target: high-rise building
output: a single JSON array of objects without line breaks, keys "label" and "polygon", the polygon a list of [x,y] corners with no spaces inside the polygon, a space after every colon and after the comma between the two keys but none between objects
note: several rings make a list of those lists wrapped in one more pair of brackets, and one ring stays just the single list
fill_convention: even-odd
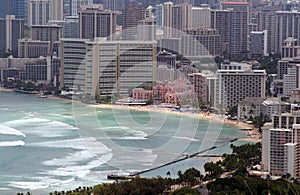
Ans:
[{"label": "high-rise building", "polygon": [[5,53],[9,53],[13,55],[13,56],[17,56],[18,54],[18,39],[22,39],[24,36],[24,20],[22,19],[16,19],[14,15],[7,15],[5,19],[0,19],[0,55],[5,55]]},{"label": "high-rise building", "polygon": [[9,14],[12,15],[16,15],[14,16],[18,19],[25,19],[23,20],[27,21],[27,15],[28,9],[27,11],[28,0],[8,0],[10,1],[9,6]]},{"label": "high-rise building", "polygon": [[287,74],[284,74],[283,77],[283,95],[287,97],[290,96],[292,91],[297,88],[296,85],[297,85],[296,80],[297,80],[296,75],[297,77],[296,70],[297,72],[296,66],[298,65],[290,64],[290,62],[287,68]]},{"label": "high-rise building", "polygon": [[262,31],[267,30],[267,52],[270,53],[274,53],[275,51],[275,12],[271,11],[265,11],[261,10],[263,11],[259,11],[257,15],[257,29],[258,31]]},{"label": "high-rise building", "polygon": [[217,29],[221,36],[221,50],[225,57],[228,57],[233,59],[247,56],[247,36],[248,32],[247,17],[247,12],[243,11],[221,10],[212,10],[211,27]]},{"label": "high-rise building", "polygon": [[285,39],[289,37],[300,40],[300,24],[299,26],[300,20],[300,14],[297,10],[294,10],[290,11],[277,11],[276,14],[276,23],[275,30],[276,28],[275,35],[275,52],[277,53],[281,53],[281,49],[283,45]]},{"label": "high-rise building", "polygon": [[122,39],[125,40],[134,40],[136,39],[137,29],[138,22],[144,19],[145,17],[145,10],[142,6],[136,5],[126,6],[122,11]]},{"label": "high-rise building", "polygon": [[118,1],[117,3],[117,0],[104,0],[103,3],[104,9],[114,11],[118,10],[117,9],[117,4],[121,3]]},{"label": "high-rise building", "polygon": [[300,149],[299,145],[300,141],[300,114],[299,110],[300,106],[292,103],[290,112],[288,113],[275,114],[272,118],[272,123],[266,123],[262,129],[262,170],[269,173],[273,176],[279,176],[290,175],[291,177],[296,179],[300,177],[299,156]]},{"label": "high-rise building", "polygon": [[32,25],[30,28],[30,38],[33,40],[48,41],[52,42],[59,41],[62,37],[62,26],[54,25]]},{"label": "high-rise building", "polygon": [[235,11],[243,12],[247,12],[247,24],[248,26],[251,20],[250,7],[250,6],[249,2],[245,1],[224,1],[226,2],[221,2],[221,9],[225,10],[227,9]]},{"label": "high-rise building", "polygon": [[18,48],[18,57],[23,58],[37,58],[41,56],[45,56],[43,57],[50,55],[51,51],[51,42],[49,41],[44,41],[28,39],[19,39]]},{"label": "high-rise building", "polygon": [[167,2],[163,4],[163,11],[162,9],[163,16],[163,20],[164,34],[165,37],[170,38],[172,37],[172,30],[171,32],[172,27],[172,23],[173,9],[174,4],[171,2]]},{"label": "high-rise building", "polygon": [[66,16],[64,20],[63,33],[63,37],[66,38],[79,38],[79,21],[78,16],[67,16],[67,18]]},{"label": "high-rise building", "polygon": [[146,19],[139,21],[137,27],[137,36],[136,40],[139,40],[152,41],[156,40],[156,23],[154,18],[146,18]]},{"label": "high-rise building", "polygon": [[79,11],[79,37],[85,39],[92,39],[96,37],[109,37],[109,39],[113,39],[114,35],[116,31],[116,12],[105,10],[100,6],[93,5],[95,6],[86,7],[86,8]]},{"label": "high-rise building", "polygon": [[46,25],[50,19],[50,0],[29,0],[28,5],[28,26],[37,25]]},{"label": "high-rise building", "polygon": [[79,11],[81,10],[79,9],[83,6],[89,6],[93,4],[93,0],[70,0],[70,15],[73,16],[77,16]]},{"label": "high-rise building", "polygon": [[165,4],[164,2],[163,15],[164,35],[164,36],[168,38],[173,37],[179,37],[183,33],[181,32],[187,30],[191,27],[192,19],[192,5],[187,3],[179,4],[175,5],[171,2],[166,2]]},{"label": "high-rise building", "polygon": [[210,28],[211,24],[211,10],[209,6],[208,5],[204,5],[200,7],[192,7],[192,17],[191,28],[195,29],[196,28],[201,28],[205,27],[206,28]]},{"label": "high-rise building", "polygon": [[7,14],[8,16],[9,14],[10,0],[3,0],[1,1],[0,12],[0,18],[5,18]]},{"label": "high-rise building", "polygon": [[208,28],[198,28],[200,29],[196,29],[186,30],[185,33],[187,34],[183,34],[182,37],[180,47],[181,45],[181,54],[185,56],[216,56],[221,54],[220,45],[220,35],[218,31],[219,30]]},{"label": "high-rise building", "polygon": [[239,102],[243,100],[247,97],[258,97],[265,98],[265,92],[266,70],[218,70],[217,73],[218,80],[217,82],[216,99],[217,107],[224,109],[228,109],[234,106],[237,106]]},{"label": "high-rise building", "polygon": [[211,28],[217,29],[219,31],[220,35],[220,41],[221,53],[223,54],[227,54],[228,56],[229,50],[229,39],[230,33],[229,35],[230,27],[230,11],[228,10],[211,10]]},{"label": "high-rise building", "polygon": [[172,16],[172,28],[175,29],[172,34],[173,37],[179,37],[182,33],[182,32],[191,28],[192,16],[192,6],[191,4],[184,3],[184,4],[173,5]]},{"label": "high-rise building", "polygon": [[58,43],[63,36],[62,27],[55,24],[53,25],[34,25],[30,26],[30,38],[33,40],[45,41],[49,41],[50,43],[50,51],[49,55],[56,54],[58,54]]},{"label": "high-rise building", "polygon": [[164,25],[163,20],[164,22],[164,16],[163,18],[164,14],[164,8],[163,4],[158,4],[160,5],[156,5],[155,8],[155,15],[156,23],[158,27],[162,27]]},{"label": "high-rise building", "polygon": [[281,58],[292,58],[296,57],[300,55],[300,46],[298,40],[291,37],[290,37],[285,40],[284,39],[284,43],[282,47]]},{"label": "high-rise building", "polygon": [[268,55],[267,50],[267,30],[263,30],[265,31],[252,31],[250,34],[250,53],[252,57],[261,57],[266,56]]},{"label": "high-rise building", "polygon": [[124,96],[128,97],[133,89],[140,86],[151,86],[154,81],[156,70],[156,42],[152,41],[91,41],[79,39],[62,39],[62,48],[61,79],[61,87],[66,87],[74,91],[79,91],[86,95],[95,97],[96,95],[107,96]]},{"label": "high-rise building", "polygon": [[88,41],[88,39],[61,39],[61,66],[60,73],[61,71],[60,78],[60,88],[63,89],[68,89],[72,91],[74,91],[78,90],[83,91],[85,87],[86,71],[86,69],[84,65],[85,64],[86,56],[86,41]]},{"label": "high-rise building", "polygon": [[50,20],[56,21],[57,20],[61,21],[61,19],[62,21],[64,16],[63,13],[63,0],[51,0],[50,3]]}]

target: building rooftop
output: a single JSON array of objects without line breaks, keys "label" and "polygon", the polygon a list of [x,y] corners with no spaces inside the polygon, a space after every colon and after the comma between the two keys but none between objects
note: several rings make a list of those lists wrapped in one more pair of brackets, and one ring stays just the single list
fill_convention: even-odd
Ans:
[{"label": "building rooftop", "polygon": [[235,1],[229,1],[227,2],[223,2],[224,5],[249,5],[249,2],[245,2]]},{"label": "building rooftop", "polygon": [[279,98],[270,98],[266,99],[263,103],[263,105],[267,105],[265,106],[272,105],[289,105],[289,103],[281,101],[281,99]]}]

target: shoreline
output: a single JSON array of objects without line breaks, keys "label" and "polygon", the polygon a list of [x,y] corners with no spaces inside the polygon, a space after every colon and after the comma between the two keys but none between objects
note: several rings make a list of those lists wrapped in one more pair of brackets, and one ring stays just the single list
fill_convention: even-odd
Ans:
[{"label": "shoreline", "polygon": [[245,134],[246,133],[244,138],[238,138],[239,141],[260,142],[261,140],[261,136],[257,128],[250,124],[247,124],[243,122],[239,121],[235,121],[226,119],[220,115],[202,113],[198,113],[192,114],[194,113],[180,112],[172,111],[171,109],[165,108],[161,108],[153,106],[128,106],[124,105],[108,104],[92,104],[94,105],[89,105],[87,106],[95,108],[112,109],[126,109],[134,111],[151,112],[153,112],[165,114],[169,114],[195,118],[203,120],[207,120],[209,121],[222,123],[224,124],[233,126],[237,128],[242,131],[245,130]]},{"label": "shoreline", "polygon": [[[154,112],[158,113],[175,115],[196,118],[201,120],[205,120],[209,121],[222,123],[228,125],[234,126],[240,130],[245,130],[245,137],[241,138],[238,138],[239,141],[245,141],[254,142],[256,143],[261,141],[261,136],[257,128],[250,124],[247,124],[243,122],[239,121],[225,119],[223,116],[214,114],[208,114],[203,112],[199,113],[177,112],[172,110],[168,108],[164,108],[158,107],[154,105],[148,106],[132,106],[112,104],[88,104],[88,107],[96,108],[111,109],[118,109],[135,111],[150,112]],[[51,99],[72,102],[81,102],[78,100],[69,99],[53,95],[48,95],[47,97]],[[9,89],[1,87],[0,88],[0,93],[1,91],[10,92],[16,92],[12,89]]]}]

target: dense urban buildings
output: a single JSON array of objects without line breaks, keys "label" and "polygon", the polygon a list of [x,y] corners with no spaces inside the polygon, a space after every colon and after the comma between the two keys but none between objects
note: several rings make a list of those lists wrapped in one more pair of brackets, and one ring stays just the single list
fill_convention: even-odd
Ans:
[{"label": "dense urban buildings", "polygon": [[145,18],[145,10],[142,6],[136,5],[131,5],[133,6],[128,6],[123,9],[122,12],[122,39],[125,40],[135,40],[137,35],[137,27],[139,22]]},{"label": "dense urban buildings", "polygon": [[8,53],[14,56],[18,56],[18,39],[22,39],[24,36],[24,20],[22,19],[16,19],[14,15],[7,15],[6,18],[2,19],[0,17],[0,55],[3,56],[7,53]]},{"label": "dense urban buildings", "polygon": [[36,25],[46,25],[50,19],[50,12],[51,14],[50,5],[50,0],[29,0],[28,3],[28,24],[29,26]]},{"label": "dense urban buildings", "polygon": [[101,5],[95,5],[87,7],[86,7],[80,10],[78,15],[79,19],[79,37],[85,39],[92,39],[96,37],[109,37],[109,39],[114,39],[109,35],[114,35],[116,31],[116,13],[112,11],[103,10],[103,6]]}]

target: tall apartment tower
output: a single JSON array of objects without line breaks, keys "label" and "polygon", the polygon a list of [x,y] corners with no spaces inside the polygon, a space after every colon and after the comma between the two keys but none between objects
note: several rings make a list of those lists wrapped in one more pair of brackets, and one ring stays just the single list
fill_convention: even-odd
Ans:
[{"label": "tall apartment tower", "polygon": [[50,0],[29,0],[28,5],[28,26],[37,25],[46,25],[50,19]]},{"label": "tall apartment tower", "polygon": [[211,24],[211,10],[209,6],[208,5],[204,5],[200,7],[192,7],[192,17],[191,28],[193,28],[193,29],[201,27],[210,28]]},{"label": "tall apartment tower", "polygon": [[293,10],[291,11],[277,11],[276,14],[276,23],[275,30],[276,28],[275,35],[275,52],[277,53],[281,53],[281,49],[285,39],[289,37],[300,40],[300,24],[299,26],[300,20],[300,14],[297,10]]},{"label": "tall apartment tower", "polygon": [[166,2],[168,3],[164,3],[164,28],[165,26],[164,33],[165,37],[178,37],[180,36],[182,31],[188,30],[191,26],[192,20],[192,5],[187,3],[180,4],[176,5],[170,2]]},{"label": "tall apartment tower", "polygon": [[123,30],[122,35],[122,39],[125,40],[135,40],[135,39],[137,32],[137,28],[138,22],[144,19],[145,17],[145,10],[142,6],[136,5],[126,6],[122,11],[122,28]]},{"label": "tall apartment tower", "polygon": [[12,15],[16,15],[14,16],[18,19],[22,19],[27,20],[27,15],[28,9],[27,11],[28,0],[9,0],[9,14]]},{"label": "tall apartment tower", "polygon": [[164,7],[163,4],[158,4],[160,5],[156,5],[155,8],[155,16],[157,27],[161,27],[165,24],[163,23],[164,17],[164,13],[163,15],[164,11]]},{"label": "tall apartment tower", "polygon": [[164,36],[168,38],[172,37],[172,30],[171,32],[172,27],[172,23],[173,9],[174,4],[171,2],[167,2],[163,4],[163,20],[164,32]]},{"label": "tall apartment tower", "polygon": [[173,8],[173,20],[172,24],[173,28],[174,28],[178,29],[182,31],[187,30],[191,27],[191,23],[192,5],[187,3],[182,3],[184,4],[176,5]]},{"label": "tall apartment tower", "polygon": [[3,0],[1,1],[0,12],[0,18],[5,18],[7,14],[8,15],[9,13],[9,5],[10,7],[9,3],[10,3],[9,1],[11,0]]},{"label": "tall apartment tower", "polygon": [[262,31],[267,30],[267,52],[270,53],[274,53],[275,51],[275,12],[273,11],[267,11],[261,10],[263,11],[259,11],[257,15],[257,29],[258,31]]},{"label": "tall apartment tower", "polygon": [[22,39],[24,36],[24,20],[22,19],[16,19],[14,15],[7,15],[5,19],[0,19],[0,54],[2,55],[6,53],[7,52],[11,53],[14,57],[18,56],[18,39]]},{"label": "tall apartment tower", "polygon": [[50,3],[50,20],[54,20],[55,21],[57,20],[62,21],[64,16],[63,13],[63,0],[51,0]]},{"label": "tall apartment tower", "polygon": [[247,36],[248,32],[247,17],[247,12],[243,11],[223,10],[212,10],[211,27],[217,29],[221,36],[221,44],[222,52],[224,56],[233,59],[247,56]]},{"label": "tall apartment tower", "polygon": [[247,24],[248,26],[251,20],[250,3],[245,1],[227,1],[225,2],[221,2],[221,9],[225,10],[227,9],[231,9],[235,11],[247,12]]},{"label": "tall apartment tower", "polygon": [[116,12],[105,10],[100,6],[99,7],[95,6],[90,6],[80,10],[79,13],[79,37],[85,39],[92,39],[96,37],[109,37],[109,39],[113,39],[114,38],[110,36],[115,34],[116,30]]},{"label": "tall apartment tower", "polygon": [[63,33],[63,37],[66,38],[79,38],[79,23],[78,16],[67,16],[67,18],[66,16],[64,20]]},{"label": "tall apartment tower", "polygon": [[117,10],[117,6],[116,8],[118,2],[120,1],[117,2],[117,0],[105,0],[103,1],[104,9],[108,10],[115,11]]},{"label": "tall apartment tower", "polygon": [[70,15],[73,16],[77,16],[79,11],[81,10],[79,9],[83,6],[89,6],[93,4],[93,0],[70,0]]}]

